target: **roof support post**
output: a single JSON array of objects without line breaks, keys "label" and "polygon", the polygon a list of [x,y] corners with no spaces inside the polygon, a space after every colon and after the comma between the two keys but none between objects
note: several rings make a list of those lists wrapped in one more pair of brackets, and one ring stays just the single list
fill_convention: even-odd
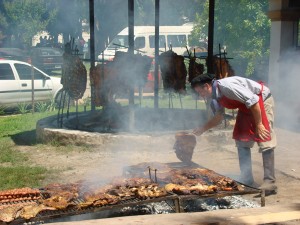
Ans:
[{"label": "roof support post", "polygon": [[215,4],[215,0],[209,0],[209,17],[208,34],[208,50],[207,65],[207,69],[208,73],[214,73],[213,66],[213,51],[214,33],[214,16]]},{"label": "roof support post", "polygon": [[[132,55],[133,57],[134,53],[134,0],[128,0],[128,41],[129,45],[128,52],[130,56]],[[134,86],[130,87],[128,101],[129,99],[129,130],[133,131],[134,127]]]},{"label": "roof support post", "polygon": [[160,0],[155,0],[155,61],[154,80],[154,108],[158,108],[158,98],[159,80],[158,64],[159,58],[159,11],[160,5],[159,7]]},{"label": "roof support post", "polygon": [[[90,30],[90,64],[91,68],[95,66],[95,41],[94,24],[94,0],[89,0],[89,12]],[[91,85],[91,110],[94,111],[95,109],[95,90],[93,85]]]}]

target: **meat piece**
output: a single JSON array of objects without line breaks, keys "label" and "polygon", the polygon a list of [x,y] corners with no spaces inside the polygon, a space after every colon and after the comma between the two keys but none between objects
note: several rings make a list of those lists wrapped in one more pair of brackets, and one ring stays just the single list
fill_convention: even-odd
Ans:
[{"label": "meat piece", "polygon": [[242,191],[243,187],[233,180],[227,177],[218,174],[211,170],[203,168],[197,168],[193,169],[177,169],[171,170],[169,178],[164,179],[164,183],[165,182],[173,183],[164,187],[168,191],[172,190],[175,194],[174,190],[180,193],[182,188],[184,187],[189,190],[193,194],[203,194],[212,193],[218,191]]},{"label": "meat piece", "polygon": [[73,206],[74,204],[72,201],[76,199],[79,195],[78,192],[81,185],[81,183],[76,183],[72,184],[50,184],[45,187],[45,195],[47,194],[49,198],[45,199],[41,201],[44,205],[58,209],[65,209],[70,206]]},{"label": "meat piece", "polygon": [[5,222],[10,222],[18,218],[24,207],[28,205],[37,204],[33,202],[29,202],[27,203],[19,203],[11,205],[1,205],[0,208],[0,221]]},{"label": "meat piece", "polygon": [[143,185],[146,186],[152,183],[149,179],[145,178],[128,178],[127,180],[126,178],[126,182],[125,186],[128,187],[138,187]]},{"label": "meat piece", "polygon": [[115,101],[116,96],[128,96],[129,90],[135,88],[135,86],[143,87],[146,84],[149,70],[151,66],[152,61],[151,57],[139,55],[141,54],[132,55],[126,52],[116,52],[116,54],[113,61],[105,64],[98,64],[95,68],[91,68],[90,77],[91,81],[91,85],[95,86],[95,106],[107,106]]},{"label": "meat piece", "polygon": [[69,206],[73,206],[76,204],[74,203],[69,201],[67,198],[57,195],[58,196],[53,196],[47,199],[42,200],[42,204],[44,204],[46,206],[51,207],[62,210],[68,208]]},{"label": "meat piece", "polygon": [[26,187],[25,188],[13,189],[8,190],[0,191],[0,203],[9,202],[23,201],[30,200],[35,200],[41,198],[40,191],[40,190]]},{"label": "meat piece", "polygon": [[186,163],[190,163],[193,155],[194,149],[196,145],[196,137],[194,134],[190,134],[185,132],[180,132],[175,134],[175,143],[173,147],[174,150],[175,148],[175,151],[177,158]]},{"label": "meat piece", "polygon": [[79,195],[79,190],[82,186],[82,181],[75,183],[61,184],[51,183],[53,184],[48,184],[48,185],[44,187],[44,190],[43,195],[48,198],[51,197],[55,196],[59,196],[63,197],[68,201],[70,201],[78,197]]},{"label": "meat piece", "polygon": [[173,91],[180,93],[185,93],[186,89],[186,81],[187,71],[184,62],[184,57],[182,56],[177,55],[176,53],[171,50],[170,50],[163,53],[159,56],[159,63],[162,75],[163,83],[164,90],[168,92]]},{"label": "meat piece", "polygon": [[121,199],[116,196],[105,193],[99,193],[95,194],[86,194],[84,197],[85,202],[81,204],[79,204],[79,207],[83,208],[91,205],[96,206],[104,206],[108,204],[115,204]]},{"label": "meat piece", "polygon": [[0,221],[5,222],[10,222],[14,220],[16,217],[17,219],[17,214],[21,211],[23,206],[17,205],[13,205],[8,207],[7,207],[0,210]]},{"label": "meat piece", "polygon": [[71,98],[77,100],[83,97],[83,95],[86,89],[87,81],[87,73],[86,69],[84,65],[79,57],[68,52],[63,53],[63,64],[61,82],[65,91],[68,93]]},{"label": "meat piece", "polygon": [[107,194],[103,194],[105,195],[101,198],[95,201],[94,201],[93,205],[96,206],[104,206],[108,204],[113,205],[111,204],[115,204],[119,202],[120,198],[119,198],[116,196],[111,195]]},{"label": "meat piece", "polygon": [[196,62],[196,58],[194,57],[190,57],[189,62],[189,66],[188,81],[191,82],[195,77],[204,73],[204,65],[200,63]]},{"label": "meat piece", "polygon": [[190,194],[190,192],[188,188],[189,187],[187,187],[183,185],[179,185],[171,183],[168,184],[164,186],[166,187],[164,187],[167,192],[171,192],[182,195],[186,195]]},{"label": "meat piece", "polygon": [[209,185],[196,184],[198,185],[192,186],[188,189],[192,192],[190,193],[199,195],[203,194],[209,194],[213,193],[217,191],[217,187],[214,185],[207,186]]},{"label": "meat piece", "polygon": [[215,74],[217,79],[221,79],[227,77],[234,76],[235,74],[234,70],[233,69],[229,63],[228,59],[224,58],[221,57],[221,58],[217,55],[213,57],[213,62],[214,74]]},{"label": "meat piece", "polygon": [[20,212],[20,217],[26,219],[30,219],[36,217],[37,214],[43,211],[50,210],[56,210],[56,208],[50,207],[48,207],[42,204],[38,204],[37,203],[29,205],[23,207],[21,214]]},{"label": "meat piece", "polygon": [[[91,87],[92,86],[94,86],[95,94],[95,105],[98,106],[105,106],[114,101],[114,95],[118,93],[123,91],[127,92],[127,88],[121,86],[120,87],[121,83],[118,79],[118,73],[117,69],[113,67],[113,62],[109,62],[105,64],[99,64],[95,67],[91,67],[90,72]],[[119,86],[120,88],[117,87]]]},{"label": "meat piece", "polygon": [[136,189],[136,196],[141,199],[146,199],[151,198],[162,197],[168,194],[167,193],[165,189],[165,188],[160,187],[159,188],[157,184],[153,184],[146,186],[142,186]]}]

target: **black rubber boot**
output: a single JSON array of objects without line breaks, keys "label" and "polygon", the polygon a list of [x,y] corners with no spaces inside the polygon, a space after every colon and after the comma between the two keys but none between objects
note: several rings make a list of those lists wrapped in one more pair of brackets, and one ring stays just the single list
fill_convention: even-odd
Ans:
[{"label": "black rubber boot", "polygon": [[249,186],[253,186],[255,184],[254,181],[252,171],[252,167],[251,152],[250,148],[244,147],[238,147],[239,164],[240,168],[241,175],[240,178],[240,182],[244,184]]},{"label": "black rubber boot", "polygon": [[262,185],[261,184],[260,189],[264,189],[265,191],[266,196],[274,194],[278,193],[277,192],[277,187],[275,183],[276,181],[275,175],[274,156],[274,149],[268,149],[270,150],[263,151],[262,154],[263,161],[264,175],[264,181]]}]

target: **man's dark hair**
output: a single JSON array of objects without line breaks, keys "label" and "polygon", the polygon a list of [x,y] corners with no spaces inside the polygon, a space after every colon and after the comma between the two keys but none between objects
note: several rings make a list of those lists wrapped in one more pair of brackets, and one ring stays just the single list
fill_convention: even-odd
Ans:
[{"label": "man's dark hair", "polygon": [[200,86],[206,83],[211,83],[214,78],[215,80],[215,75],[213,74],[207,73],[203,73],[205,74],[202,74],[194,78],[191,82],[191,85],[193,89],[195,86],[200,85]]}]

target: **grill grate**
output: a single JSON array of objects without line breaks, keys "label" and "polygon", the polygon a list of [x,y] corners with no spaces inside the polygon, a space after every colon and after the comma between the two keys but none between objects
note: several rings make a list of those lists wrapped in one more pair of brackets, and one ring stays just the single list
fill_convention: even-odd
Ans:
[{"label": "grill grate", "polygon": [[[150,203],[157,203],[162,202],[173,201],[174,207],[176,212],[183,212],[183,209],[181,205],[182,201],[187,200],[199,199],[212,198],[217,198],[235,195],[256,194],[262,192],[258,189],[245,186],[244,191],[224,191],[211,194],[197,195],[179,195],[169,192],[167,196],[143,200],[142,199],[134,198],[120,201],[116,204],[112,205],[98,206],[90,206],[86,208],[82,209],[75,207],[80,203],[84,203],[84,199],[78,198],[71,202],[75,205],[63,210],[55,210],[53,211],[49,210],[40,212],[37,216],[28,220],[21,219],[17,219],[10,224],[21,224],[27,222],[32,222],[39,223],[39,221],[46,221],[51,219],[67,217],[77,215],[91,213],[99,212],[101,211],[117,209],[127,207],[142,205]],[[28,202],[38,202],[38,200],[33,200],[31,201],[25,201]],[[15,202],[7,203],[8,204],[15,204]],[[42,192],[42,197],[46,197],[43,194]]]}]

